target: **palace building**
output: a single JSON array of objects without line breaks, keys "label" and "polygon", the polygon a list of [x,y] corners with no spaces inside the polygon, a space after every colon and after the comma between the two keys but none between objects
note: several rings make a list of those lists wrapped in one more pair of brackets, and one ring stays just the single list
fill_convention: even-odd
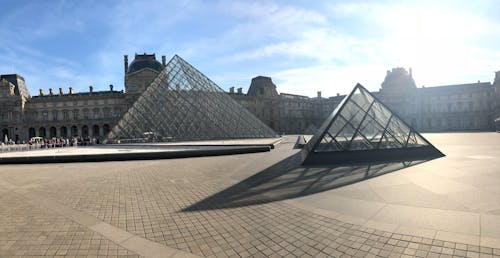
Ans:
[{"label": "palace building", "polygon": [[[494,83],[485,82],[417,88],[410,68],[408,72],[403,68],[395,68],[388,71],[379,91],[371,93],[387,105],[412,126],[422,132],[465,131],[491,131],[495,129],[495,119],[500,117],[500,72],[496,73]],[[315,129],[320,126],[323,121],[342,100],[345,96],[335,96],[327,98],[323,98],[320,91],[315,98],[284,93],[278,94],[276,87],[272,82],[271,78],[260,76],[252,79],[248,92],[245,95],[239,87],[235,93],[234,88],[230,88],[229,94],[278,133],[313,134]]]},{"label": "palace building", "polygon": [[[106,136],[132,105],[167,65],[165,55],[158,62],[154,54],[137,54],[129,65],[128,56],[124,56],[124,90],[115,90],[112,84],[107,91],[95,91],[91,85],[88,92],[76,92],[70,87],[67,92],[64,88],[50,89],[46,92],[41,89],[36,97],[31,95],[22,76],[16,74],[0,75],[0,134],[2,141],[7,137],[16,141],[23,141],[35,136],[46,137],[90,137],[102,139]],[[411,72],[401,68],[395,68],[387,72],[379,92],[371,92],[416,129],[423,132],[460,131],[494,131],[496,119],[500,128],[500,72],[497,72],[493,83],[485,82],[429,87],[417,87]],[[252,79],[247,93],[243,93],[242,88],[231,87],[227,94],[247,109],[277,133],[292,134],[313,134],[323,121],[342,100],[344,96],[340,95],[324,98],[319,91],[316,97],[310,97],[278,92],[276,86],[270,77],[258,76]]]}]

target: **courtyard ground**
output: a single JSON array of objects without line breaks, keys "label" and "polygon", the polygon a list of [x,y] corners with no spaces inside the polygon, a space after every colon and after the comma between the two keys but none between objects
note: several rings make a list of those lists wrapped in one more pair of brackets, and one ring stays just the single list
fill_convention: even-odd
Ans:
[{"label": "courtyard ground", "polygon": [[447,156],[429,161],[397,163],[384,163],[334,167],[301,167],[297,149],[293,149],[296,137],[289,136],[271,152],[224,156],[161,160],[84,163],[9,165],[0,165],[0,256],[75,256],[88,257],[109,256],[184,257],[188,256],[325,257],[390,257],[408,256],[431,257],[500,257],[500,133],[447,133],[423,135]]}]

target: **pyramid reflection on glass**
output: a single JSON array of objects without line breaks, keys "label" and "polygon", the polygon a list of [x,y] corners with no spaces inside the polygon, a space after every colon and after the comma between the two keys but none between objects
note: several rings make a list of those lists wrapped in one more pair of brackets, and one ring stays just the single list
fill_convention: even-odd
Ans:
[{"label": "pyramid reflection on glass", "polygon": [[440,157],[444,155],[411,127],[390,110],[361,85],[357,84],[351,93],[343,100],[322,125],[318,131],[304,147],[304,164],[336,164],[354,162],[361,162],[402,160]]},{"label": "pyramid reflection on glass", "polygon": [[135,142],[154,139],[158,141],[199,140],[257,138],[276,137],[276,133],[229,96],[213,82],[181,58],[175,55],[161,72],[132,106],[109,134],[107,138],[108,142]]}]

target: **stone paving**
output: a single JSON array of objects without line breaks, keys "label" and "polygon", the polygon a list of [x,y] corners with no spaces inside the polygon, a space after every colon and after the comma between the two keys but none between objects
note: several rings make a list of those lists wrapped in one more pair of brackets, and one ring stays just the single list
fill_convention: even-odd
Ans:
[{"label": "stone paving", "polygon": [[[227,205],[239,190],[251,191],[260,190],[245,179],[296,153],[292,148],[295,138],[290,138],[270,153],[261,153],[229,156],[146,161],[0,166],[0,256],[78,256],[85,257],[108,256],[184,256],[190,253],[200,256],[226,257],[500,257],[500,246],[482,246],[381,230],[338,217],[329,216],[327,212],[318,212],[318,207],[290,199],[299,188],[290,181],[279,181],[276,185],[291,185],[295,187],[280,188],[280,193],[291,190],[282,196],[270,191],[249,195],[243,205]],[[158,253],[148,254],[147,246],[159,247]],[[232,192],[227,190],[236,185]]]},{"label": "stone paving", "polygon": [[50,211],[45,210],[30,203],[20,196],[14,193],[2,193],[0,197],[0,235],[0,256],[4,257],[15,256],[38,256],[42,255],[51,256],[105,256],[138,257],[138,255],[116,244],[93,231],[67,218]]}]

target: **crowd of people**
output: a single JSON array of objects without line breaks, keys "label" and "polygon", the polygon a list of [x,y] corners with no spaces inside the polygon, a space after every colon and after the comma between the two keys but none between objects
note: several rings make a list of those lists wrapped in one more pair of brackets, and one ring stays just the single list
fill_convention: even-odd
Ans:
[{"label": "crowd of people", "polygon": [[11,151],[26,150],[42,148],[72,147],[81,146],[87,146],[99,144],[102,142],[99,138],[91,137],[81,137],[63,138],[57,137],[49,138],[37,137],[33,137],[26,141],[14,141],[6,137],[0,144],[0,151]]}]

